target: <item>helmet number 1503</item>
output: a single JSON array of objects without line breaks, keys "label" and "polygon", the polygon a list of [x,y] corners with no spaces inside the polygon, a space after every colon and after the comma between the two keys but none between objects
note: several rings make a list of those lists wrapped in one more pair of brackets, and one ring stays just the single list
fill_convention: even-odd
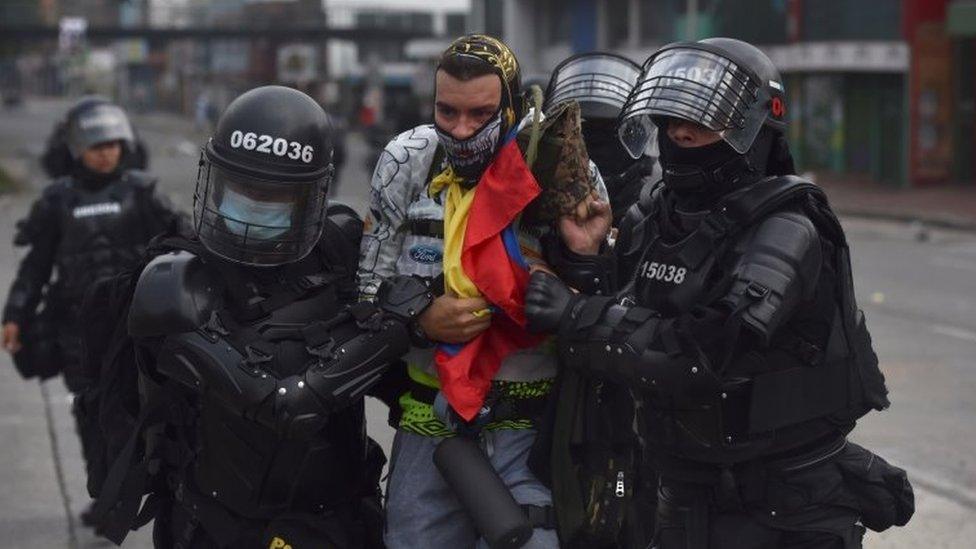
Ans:
[{"label": "helmet number 1503", "polygon": [[230,147],[235,148],[242,148],[249,151],[253,150],[259,152],[297,160],[301,159],[305,163],[311,163],[315,151],[311,145],[303,145],[295,141],[290,142],[282,138],[277,138],[267,135],[258,135],[253,132],[244,132],[235,129],[230,138]]}]

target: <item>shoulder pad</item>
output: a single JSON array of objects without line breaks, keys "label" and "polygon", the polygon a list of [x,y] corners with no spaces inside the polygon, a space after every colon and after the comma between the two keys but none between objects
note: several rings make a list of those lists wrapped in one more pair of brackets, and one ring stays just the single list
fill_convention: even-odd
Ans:
[{"label": "shoulder pad", "polygon": [[784,211],[773,214],[760,223],[748,239],[739,263],[736,267],[730,297],[733,307],[745,306],[742,320],[767,343],[777,330],[793,313],[797,305],[804,300],[811,298],[817,285],[823,260],[822,249],[816,227],[806,215],[793,211]]},{"label": "shoulder pad", "polygon": [[219,300],[221,286],[216,278],[211,275],[197,256],[185,251],[178,251],[157,256],[143,269],[135,288],[127,322],[129,334],[135,337],[149,337],[193,331],[206,323]]},{"label": "shoulder pad", "polygon": [[726,216],[741,227],[746,227],[774,212],[783,209],[788,203],[800,197],[812,194],[823,196],[823,190],[811,182],[794,175],[769,177],[733,193],[723,199],[721,205]]},{"label": "shoulder pad", "polygon": [[151,188],[155,186],[158,180],[158,178],[145,171],[137,170],[126,170],[124,173],[123,178],[128,182],[139,188]]},{"label": "shoulder pad", "polygon": [[358,243],[363,232],[364,224],[357,212],[351,207],[343,203],[334,202],[329,204],[327,211],[327,218],[340,229],[341,232],[349,241]]}]

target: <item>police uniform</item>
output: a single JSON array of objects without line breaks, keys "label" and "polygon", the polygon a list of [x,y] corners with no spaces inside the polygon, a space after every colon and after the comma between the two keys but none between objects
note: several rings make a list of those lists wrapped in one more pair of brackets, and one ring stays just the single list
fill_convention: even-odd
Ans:
[{"label": "police uniform", "polygon": [[[752,46],[727,38],[667,46],[649,59],[636,96],[646,99],[625,108],[624,124],[649,114],[658,126],[665,183],[649,192],[625,223],[613,257],[576,256],[569,251],[560,271],[573,286],[608,296],[575,297],[551,275],[537,275],[530,285],[527,311],[538,328],[559,328],[561,354],[571,367],[631,388],[637,408],[636,429],[645,466],[660,473],[654,546],[663,549],[721,547],[860,547],[865,524],[878,530],[908,521],[914,505],[905,473],[845,439],[859,416],[888,407],[887,392],[863,317],[854,300],[848,245],[821,189],[789,173],[782,159],[782,83],[768,59]],[[674,119],[690,120],[725,133],[718,143],[681,150],[665,132]],[[693,102],[708,85],[715,85],[715,104]],[[865,498],[865,488],[883,477],[891,482]],[[748,95],[733,96],[735,78],[743,78]],[[608,283],[623,264],[624,284]]]},{"label": "police uniform", "polygon": [[[382,527],[378,481],[384,458],[377,444],[366,436],[363,396],[410,344],[406,323],[432,299],[425,284],[414,278],[393,279],[380,289],[377,304],[357,304],[356,257],[363,225],[353,210],[341,205],[328,206],[326,197],[333,173],[330,123],[321,108],[309,96],[289,88],[268,85],[245,93],[228,106],[201,155],[191,236],[171,235],[154,243],[155,257],[142,269],[133,290],[121,334],[131,340],[131,353],[108,353],[105,364],[126,366],[130,356],[138,367],[139,412],[109,438],[117,457],[100,485],[96,513],[105,536],[120,544],[129,529],[153,518],[156,547],[379,547]],[[103,369],[103,379],[109,384],[116,376]]]}]

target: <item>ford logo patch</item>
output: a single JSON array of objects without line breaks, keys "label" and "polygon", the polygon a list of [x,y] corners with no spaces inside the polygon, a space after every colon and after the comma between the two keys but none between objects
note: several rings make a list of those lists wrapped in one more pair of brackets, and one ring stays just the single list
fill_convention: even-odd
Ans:
[{"label": "ford logo patch", "polygon": [[410,258],[417,262],[427,264],[433,264],[442,260],[442,252],[438,249],[432,246],[420,244],[412,247],[409,251]]}]

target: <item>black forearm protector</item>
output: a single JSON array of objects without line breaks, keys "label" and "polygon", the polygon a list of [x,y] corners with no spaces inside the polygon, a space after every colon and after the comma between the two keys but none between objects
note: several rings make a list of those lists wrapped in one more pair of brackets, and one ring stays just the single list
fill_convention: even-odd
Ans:
[{"label": "black forearm protector", "polygon": [[3,322],[16,322],[22,324],[32,315],[39,302],[44,287],[50,279],[59,236],[57,219],[58,217],[54,202],[54,191],[46,190],[44,195],[34,204],[28,217],[18,223],[14,242],[15,246],[30,246],[30,250],[20,264],[16,277],[13,282],[3,312]]},{"label": "black forearm protector", "polygon": [[579,369],[590,375],[610,380],[639,390],[650,391],[659,390],[674,391],[691,399],[707,394],[719,385],[718,378],[713,374],[709,359],[699,346],[685,338],[678,319],[663,319],[650,309],[619,305],[609,298],[591,297],[577,301],[573,310],[563,322],[560,332],[562,357],[568,366]]},{"label": "black forearm protector", "polygon": [[578,254],[569,249],[558,235],[552,235],[546,243],[547,261],[559,277],[569,286],[585,294],[598,295],[610,295],[617,290],[617,263],[615,257],[605,244],[601,248],[600,253],[595,255],[584,255]]},{"label": "black forearm protector", "polygon": [[220,322],[219,301],[219,283],[194,255],[184,252],[158,256],[145,268],[136,286],[128,316],[128,331],[137,340],[162,341],[155,358],[155,371],[245,417],[272,428],[285,436],[305,436],[313,434],[328,421],[330,414],[355,402],[378,380],[389,364],[409,349],[410,340],[405,321],[369,303],[351,305],[332,318],[310,322],[300,329],[314,360],[294,375],[279,378],[260,365],[272,359],[263,355],[256,341],[244,345]]},{"label": "black forearm protector", "polygon": [[283,436],[298,437],[314,435],[328,420],[331,414],[362,398],[367,390],[378,381],[391,362],[407,351],[410,344],[409,336],[403,323],[374,312],[367,321],[359,321],[351,314],[343,312],[341,325],[333,326],[333,334],[338,343],[329,353],[300,373],[279,379],[258,368],[248,367],[247,357],[240,354],[220,340],[215,341],[196,331],[166,338],[157,358],[156,369],[162,375],[174,379],[194,391],[216,400],[242,416],[273,429]]}]

